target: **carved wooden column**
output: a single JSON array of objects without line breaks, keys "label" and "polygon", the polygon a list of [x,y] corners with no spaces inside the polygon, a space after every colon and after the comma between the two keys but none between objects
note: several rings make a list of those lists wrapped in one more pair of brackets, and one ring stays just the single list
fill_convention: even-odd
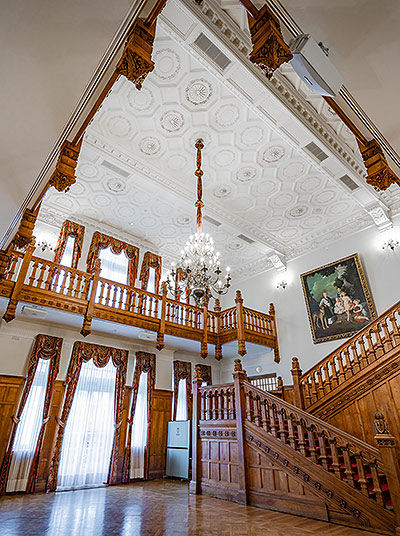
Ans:
[{"label": "carved wooden column", "polygon": [[19,300],[19,296],[25,281],[25,277],[26,277],[35,247],[35,238],[32,239],[25,253],[18,276],[13,288],[6,310],[2,318],[7,322],[9,322],[15,318],[16,308]]},{"label": "carved wooden column", "polygon": [[208,332],[207,334],[208,326],[208,299],[205,295],[203,298],[203,305],[202,309],[203,313],[203,331],[201,345],[200,356],[205,359],[208,355],[208,336],[207,338]]},{"label": "carved wooden column", "polygon": [[88,303],[85,314],[82,328],[80,333],[85,337],[91,333],[91,325],[94,311],[96,294],[97,290],[98,283],[100,276],[101,267],[101,263],[100,259],[96,259],[95,268],[93,275],[91,288]]},{"label": "carved wooden column", "polygon": [[221,310],[220,300],[219,299],[215,299],[215,303],[214,310],[216,314],[217,334],[216,339],[217,337],[217,341],[215,345],[215,359],[217,360],[221,360],[223,356],[222,353],[222,346],[220,342],[221,322],[220,316]]},{"label": "carved wooden column", "polygon": [[200,462],[201,450],[199,432],[199,426],[201,406],[200,393],[200,389],[202,385],[202,380],[201,369],[199,365],[195,365],[194,376],[192,383],[192,395],[193,399],[192,414],[192,479],[190,482],[189,490],[191,494],[200,494],[201,490],[200,479]]},{"label": "carved wooden column", "polygon": [[304,402],[301,384],[300,379],[302,375],[302,370],[300,369],[299,362],[297,357],[292,357],[292,367],[291,372],[293,380],[294,394],[294,404],[301,409],[304,409]]},{"label": "carved wooden column", "polygon": [[75,169],[77,165],[79,155],[80,147],[79,145],[74,145],[70,142],[66,140],[62,145],[59,157],[57,161],[55,170],[52,175],[49,181],[49,185],[53,187],[60,192],[69,190],[71,185],[73,185],[76,181]]},{"label": "carved wooden column", "polygon": [[272,77],[275,70],[279,68],[283,63],[288,62],[293,58],[291,51],[284,41],[281,31],[279,21],[272,13],[265,4],[255,17],[249,15],[248,18],[253,49],[250,55],[250,60],[264,71],[268,79]]},{"label": "carved wooden column", "polygon": [[167,283],[164,281],[162,284],[162,302],[161,307],[160,324],[159,329],[157,333],[156,346],[157,350],[162,350],[164,347],[165,322],[166,318],[166,310],[167,288]]},{"label": "carved wooden column", "polygon": [[274,361],[277,363],[281,362],[280,361],[280,356],[278,342],[277,330],[276,319],[275,308],[274,306],[271,302],[269,305],[269,313],[273,318],[273,332],[275,340],[274,353]]},{"label": "carved wooden column", "polygon": [[237,439],[238,457],[239,486],[238,495],[238,502],[245,505],[248,503],[247,484],[246,457],[245,452],[244,423],[245,407],[245,399],[241,384],[247,377],[246,371],[242,369],[242,365],[240,359],[236,359],[234,363],[233,379],[234,383],[235,403]]},{"label": "carved wooden column", "polygon": [[25,248],[31,243],[33,236],[33,231],[36,223],[37,217],[39,211],[39,207],[33,210],[27,208],[23,214],[18,230],[11,243],[11,247],[15,247],[21,249]]},{"label": "carved wooden column", "polygon": [[397,524],[396,535],[400,535],[400,467],[398,449],[394,436],[391,435],[388,429],[387,421],[382,413],[376,413],[374,422],[376,434],[375,434],[374,438],[380,451],[384,466],[392,504]]},{"label": "carved wooden column", "polygon": [[364,145],[358,141],[359,148],[367,170],[367,183],[373,186],[377,190],[385,190],[392,184],[397,182],[400,186],[400,180],[391,169],[381,148],[376,141],[373,139]]},{"label": "carved wooden column", "polygon": [[244,323],[243,304],[243,299],[240,290],[236,290],[236,295],[235,301],[236,307],[236,314],[237,330],[238,350],[238,354],[242,356],[242,357],[247,353],[246,349],[245,340]]}]

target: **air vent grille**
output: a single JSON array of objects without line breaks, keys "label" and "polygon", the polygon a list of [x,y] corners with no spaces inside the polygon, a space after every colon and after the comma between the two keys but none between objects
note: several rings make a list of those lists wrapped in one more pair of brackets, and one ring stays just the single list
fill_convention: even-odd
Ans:
[{"label": "air vent grille", "polygon": [[101,164],[104,167],[126,178],[130,175],[130,173],[122,169],[118,166],[106,160],[103,160]]},{"label": "air vent grille", "polygon": [[204,220],[205,220],[215,226],[218,227],[222,225],[222,223],[207,215],[205,215],[203,216]]},{"label": "air vent grille", "polygon": [[345,175],[339,178],[339,179],[346,187],[352,191],[353,191],[359,188],[359,185],[350,177],[346,174]]},{"label": "air vent grille", "polygon": [[194,44],[216,64],[220,69],[224,71],[228,66],[231,62],[225,54],[216,46],[201,32],[194,42]]},{"label": "air vent grille", "polygon": [[238,235],[237,237],[246,242],[250,244],[253,244],[254,242],[254,240],[242,234]]},{"label": "air vent grille", "polygon": [[311,142],[305,146],[306,149],[320,162],[321,162],[328,158],[328,155],[319,147],[313,142]]}]

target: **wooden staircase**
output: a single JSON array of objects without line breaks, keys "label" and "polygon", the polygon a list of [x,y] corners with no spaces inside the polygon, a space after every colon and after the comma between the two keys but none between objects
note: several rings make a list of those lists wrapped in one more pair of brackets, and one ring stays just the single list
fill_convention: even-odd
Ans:
[{"label": "wooden staircase", "polygon": [[193,459],[191,491],[247,504],[388,534],[395,534],[399,525],[400,501],[400,471],[397,460],[394,439],[389,433],[384,418],[379,414],[376,419],[377,433],[375,437],[379,448],[374,447],[283,400],[250,384],[239,360],[235,360],[234,383],[224,385],[201,387],[201,379],[195,378],[193,382]]},{"label": "wooden staircase", "polygon": [[400,390],[400,302],[398,302],[363,329],[310,369],[303,374],[297,358],[293,358],[292,374],[293,378],[293,391],[283,389],[284,398],[301,408],[369,442],[373,442],[373,434],[371,424],[376,408],[384,410],[387,415],[390,428],[396,439],[400,442],[400,424],[397,417],[400,409],[400,400],[398,394]]}]

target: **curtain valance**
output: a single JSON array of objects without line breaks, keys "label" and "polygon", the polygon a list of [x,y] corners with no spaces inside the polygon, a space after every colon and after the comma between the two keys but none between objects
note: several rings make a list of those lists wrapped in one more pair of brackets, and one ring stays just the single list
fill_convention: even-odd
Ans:
[{"label": "curtain valance", "polygon": [[75,237],[72,260],[71,268],[77,268],[79,260],[81,256],[85,227],[69,220],[65,220],[62,226],[55,251],[55,255],[54,262],[59,263],[61,260],[64,253],[68,237],[71,236]]},{"label": "curtain valance", "polygon": [[91,274],[94,270],[96,261],[99,256],[99,250],[108,248],[109,247],[114,254],[120,254],[123,252],[130,261],[128,271],[128,283],[130,286],[134,286],[137,274],[139,254],[139,248],[135,246],[102,233],[96,231],[93,235],[87,259],[87,269]]}]

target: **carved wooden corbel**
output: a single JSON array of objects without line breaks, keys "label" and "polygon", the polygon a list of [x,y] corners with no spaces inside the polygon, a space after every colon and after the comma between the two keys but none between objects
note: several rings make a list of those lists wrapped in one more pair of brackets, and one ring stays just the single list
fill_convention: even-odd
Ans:
[{"label": "carved wooden corbel", "polygon": [[146,77],[154,68],[154,64],[151,58],[155,33],[156,25],[147,26],[144,20],[139,18],[128,35],[124,50],[122,56],[117,65],[116,70],[117,73],[123,75],[129,80],[133,82],[139,91]]},{"label": "carved wooden corbel", "polygon": [[12,241],[12,247],[14,247],[22,249],[27,247],[31,243],[33,235],[33,231],[35,226],[39,208],[33,209],[35,210],[26,209],[23,214],[18,230],[15,236]]},{"label": "carved wooden corbel", "polygon": [[80,147],[79,145],[74,145],[70,142],[66,140],[61,147],[60,154],[56,166],[56,168],[51,177],[49,183],[53,187],[60,192],[69,190],[70,186],[76,182],[75,168],[78,160]]},{"label": "carved wooden corbel", "polygon": [[293,56],[282,35],[279,21],[271,12],[266,5],[265,5],[254,18],[250,14],[248,17],[253,49],[250,55],[250,60],[264,71],[268,79],[272,77],[275,70],[279,68],[282,64],[291,60]]},{"label": "carved wooden corbel", "polygon": [[373,186],[377,190],[385,191],[391,184],[398,183],[400,186],[400,181],[396,174],[391,169],[381,148],[376,141],[373,139],[364,145],[359,142],[359,146],[362,157],[367,170],[367,183]]}]

